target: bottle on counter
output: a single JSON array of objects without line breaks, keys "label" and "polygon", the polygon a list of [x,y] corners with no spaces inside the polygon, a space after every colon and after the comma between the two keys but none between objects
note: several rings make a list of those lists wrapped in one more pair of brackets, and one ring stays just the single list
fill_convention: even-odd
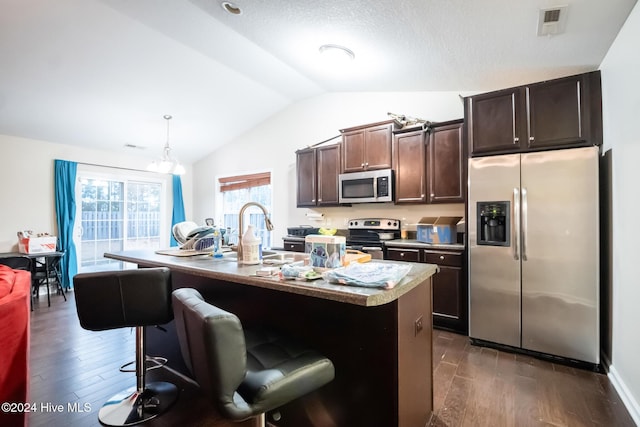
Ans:
[{"label": "bottle on counter", "polygon": [[214,255],[212,255],[216,258],[220,258],[223,256],[221,248],[221,236],[219,231],[215,230],[213,234],[214,238]]},{"label": "bottle on counter", "polygon": [[255,234],[253,225],[249,224],[245,232],[242,237],[242,260],[243,264],[259,264],[261,261],[260,252],[261,240]]}]

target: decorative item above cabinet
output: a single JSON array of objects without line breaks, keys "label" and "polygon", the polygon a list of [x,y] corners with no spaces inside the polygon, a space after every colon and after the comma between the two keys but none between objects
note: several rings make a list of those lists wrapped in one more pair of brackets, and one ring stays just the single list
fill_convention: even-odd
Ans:
[{"label": "decorative item above cabinet", "polygon": [[392,167],[392,131],[398,127],[398,122],[394,119],[340,130],[342,137],[342,165],[343,173],[356,172],[361,172],[367,170],[388,169]]},{"label": "decorative item above cabinet", "polygon": [[471,156],[523,152],[581,146],[602,145],[602,111],[600,71],[587,73],[466,97],[465,102],[465,120]]}]

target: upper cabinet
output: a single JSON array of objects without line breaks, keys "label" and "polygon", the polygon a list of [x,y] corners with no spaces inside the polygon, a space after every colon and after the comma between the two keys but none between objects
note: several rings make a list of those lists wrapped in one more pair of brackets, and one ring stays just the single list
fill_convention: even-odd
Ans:
[{"label": "upper cabinet", "polygon": [[577,146],[600,145],[602,141],[602,119],[600,71],[587,73],[483,94],[465,98],[465,119],[471,156],[542,150]]},{"label": "upper cabinet", "polygon": [[394,120],[385,121],[341,130],[342,138],[342,169],[344,173],[353,172],[359,172],[367,170],[387,169],[392,167],[392,131],[397,126]]},{"label": "upper cabinet", "polygon": [[316,149],[305,149],[296,151],[296,166],[297,188],[297,207],[312,207],[316,206],[316,183],[317,179],[316,166]]},{"label": "upper cabinet", "polygon": [[427,154],[427,177],[428,203],[463,203],[465,199],[466,189],[463,135],[463,120],[454,121],[435,124],[432,128],[429,135]]},{"label": "upper cabinet", "polygon": [[334,206],[339,204],[339,199],[338,176],[341,172],[341,144],[337,144],[328,146],[320,147],[316,148],[317,172],[317,206]]},{"label": "upper cabinet", "polygon": [[395,131],[393,137],[393,153],[395,177],[395,203],[463,203],[466,194],[464,159],[463,128],[463,119],[433,124],[428,132],[421,129],[415,130],[408,129]]},{"label": "upper cabinet", "polygon": [[425,131],[421,129],[410,131],[398,131],[394,132],[393,141],[393,153],[395,177],[395,199],[396,203],[426,203],[426,158]]},{"label": "upper cabinet", "polygon": [[340,173],[341,161],[341,149],[340,144],[335,144],[321,147],[301,150],[296,152],[297,159],[296,164],[297,186],[297,207],[334,206],[339,205],[338,194],[338,176]]}]

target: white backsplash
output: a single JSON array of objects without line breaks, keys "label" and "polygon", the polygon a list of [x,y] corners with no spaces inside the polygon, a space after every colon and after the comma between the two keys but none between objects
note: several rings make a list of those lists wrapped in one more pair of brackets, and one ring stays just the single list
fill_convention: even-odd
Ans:
[{"label": "white backsplash", "polygon": [[[408,224],[408,230],[415,230],[417,222],[424,216],[456,216],[465,217],[464,204],[451,204],[395,205],[391,203],[383,203],[381,204],[357,204],[350,207],[341,207],[306,209],[297,209],[289,220],[289,226],[308,225],[331,228],[346,229],[348,224],[348,220],[358,218],[391,218],[401,220],[403,224]],[[322,214],[322,218],[316,219],[314,214]]]}]

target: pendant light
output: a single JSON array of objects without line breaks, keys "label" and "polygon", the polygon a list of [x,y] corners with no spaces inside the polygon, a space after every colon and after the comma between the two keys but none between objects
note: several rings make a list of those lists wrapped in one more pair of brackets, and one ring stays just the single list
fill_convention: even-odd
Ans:
[{"label": "pendant light", "polygon": [[169,122],[172,118],[171,114],[162,116],[166,120],[167,126],[167,137],[165,145],[163,149],[163,153],[159,161],[155,160],[150,163],[147,168],[148,171],[163,173],[168,173],[178,175],[182,175],[185,173],[185,169],[179,162],[179,161],[171,156],[171,149],[169,143]]}]

